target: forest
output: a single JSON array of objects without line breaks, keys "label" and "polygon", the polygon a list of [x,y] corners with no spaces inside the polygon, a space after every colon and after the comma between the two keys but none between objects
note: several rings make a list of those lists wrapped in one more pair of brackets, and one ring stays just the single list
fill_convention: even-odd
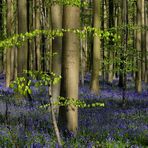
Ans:
[{"label": "forest", "polygon": [[148,0],[0,0],[0,148],[148,148]]}]

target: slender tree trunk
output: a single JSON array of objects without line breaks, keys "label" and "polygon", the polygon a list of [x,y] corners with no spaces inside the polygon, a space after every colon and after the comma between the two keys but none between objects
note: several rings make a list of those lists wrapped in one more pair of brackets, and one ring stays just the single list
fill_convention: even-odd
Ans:
[{"label": "slender tree trunk", "polygon": [[[121,24],[121,11],[120,2],[118,1],[115,5],[115,23],[116,31],[118,38],[118,42],[115,43],[116,48],[115,51],[114,55],[116,59],[116,57],[119,58],[120,56],[120,55],[118,51],[120,50],[121,43],[119,37],[120,35],[121,37],[121,33],[119,32],[121,32],[120,28]],[[118,64],[118,63],[115,59],[114,67],[115,71],[114,70],[115,76],[115,78],[118,78],[119,74],[118,67],[119,69]]]},{"label": "slender tree trunk", "polygon": [[[136,43],[137,53],[136,62],[137,68],[135,82],[136,91],[139,93],[141,93],[142,89],[141,78],[141,31],[139,30],[137,30],[136,37]],[[137,23],[138,27],[141,27],[141,22],[142,10],[141,12],[142,8],[142,3],[140,3],[144,0],[140,1],[142,0],[137,0]]]},{"label": "slender tree trunk", "polygon": [[49,102],[50,106],[49,111],[51,111],[51,115],[53,126],[55,133],[58,143],[59,147],[63,148],[62,147],[62,141],[59,130],[56,119],[56,116],[54,110],[53,102],[51,94],[51,88],[52,87],[48,86],[48,90]]},{"label": "slender tree trunk", "polygon": [[[45,42],[46,44],[46,39],[45,35],[42,35],[41,40],[41,54],[42,58],[41,63],[41,67],[42,71],[44,71],[45,73],[47,65],[46,64],[46,59],[47,61],[46,54],[47,49],[46,46]],[[48,29],[49,23],[47,26],[47,19],[48,19],[46,15],[46,10],[45,1],[41,0],[40,1],[40,6],[41,20],[41,29],[46,30],[47,27]]]},{"label": "slender tree trunk", "polygon": [[126,99],[125,101],[126,97],[125,95],[126,91],[126,65],[127,59],[126,55],[128,46],[128,26],[127,28],[128,22],[128,0],[124,0],[123,2],[122,0],[122,8],[123,6],[122,15],[122,23],[124,27],[123,31],[122,32],[123,44],[122,48],[123,47],[122,51],[123,53],[121,57],[122,62],[122,66],[120,67],[122,67],[121,71],[122,71],[123,84],[122,88],[123,92],[122,97],[123,105],[125,105],[126,101],[125,103]]},{"label": "slender tree trunk", "polygon": [[[36,36],[35,41],[35,45],[36,59],[36,70],[40,71],[41,69],[41,37],[40,36]],[[35,0],[35,29],[36,29],[40,30],[41,28],[41,22],[40,7],[41,7],[40,0]]]},{"label": "slender tree trunk", "polygon": [[[33,42],[32,40],[31,48],[32,48],[31,52],[32,58],[31,56],[32,65],[32,69],[35,70],[37,66],[35,65],[37,65],[36,62],[36,51],[35,44],[36,40],[35,39],[37,38],[34,38]],[[33,8],[32,11],[32,30],[35,30],[36,29],[36,25],[35,16],[36,18],[35,11],[36,11],[35,8],[36,4],[35,3],[36,0],[32,0],[32,4]]]},{"label": "slender tree trunk", "polygon": [[[45,42],[46,50],[46,71],[51,71],[52,67],[51,69],[52,65],[51,67],[52,61],[51,63],[52,59],[51,56],[47,56],[50,55],[48,54],[52,52],[52,39],[48,39],[48,37]],[[52,28],[51,23],[51,11],[49,8],[48,10],[47,16],[48,20],[46,25],[44,25],[48,28],[46,29],[51,29]]]},{"label": "slender tree trunk", "polygon": [[[6,15],[7,17],[7,13],[6,8],[4,12],[3,10],[3,28],[4,34],[7,34],[7,20]],[[6,49],[7,51],[6,47],[3,51],[3,73],[6,74]],[[7,5],[7,0],[4,0],[2,1],[3,3],[2,2],[3,6],[8,6]],[[4,8],[5,7],[3,7],[3,8]]]},{"label": "slender tree trunk", "polygon": [[[89,43],[88,41],[89,48],[88,46],[89,50],[88,52],[89,58],[89,65],[88,68],[89,66],[89,71],[93,70],[92,69],[92,67],[93,63],[92,65],[93,61],[93,51],[92,53],[93,49],[93,32],[88,32],[88,36],[89,40],[88,39]],[[89,19],[90,25],[91,26],[93,26],[93,21],[94,23],[93,19],[94,21],[93,13],[94,15],[93,11],[94,13],[93,4],[93,0],[91,0],[89,1],[90,15]]]},{"label": "slender tree trunk", "polygon": [[145,76],[145,64],[146,60],[145,62],[145,55],[146,53],[145,50],[146,52],[145,47],[145,34],[144,27],[145,23],[144,18],[145,17],[144,14],[144,9],[145,5],[144,0],[141,0],[141,25],[142,29],[141,36],[141,79],[144,80]]},{"label": "slender tree trunk", "polygon": [[[16,55],[17,48],[16,47],[12,47],[14,48],[11,48],[11,81],[13,81],[16,77],[16,64],[17,60]],[[17,4],[16,0],[11,0],[11,6],[13,10],[11,11],[13,11],[11,15],[12,15],[13,18],[11,24],[12,22],[11,27],[12,31],[12,35],[15,35],[13,34],[18,32],[16,32],[17,22],[16,17],[16,13],[15,13],[17,8],[16,7],[16,2]],[[9,10],[9,7],[8,8]]]},{"label": "slender tree trunk", "polygon": [[[106,66],[104,62],[106,59],[107,55],[106,42],[104,38],[102,40],[102,50],[103,54],[102,52],[103,58],[103,71],[102,69],[103,73],[103,80],[105,81],[107,77]],[[102,15],[102,30],[105,31],[106,30],[108,25],[106,20],[107,14],[107,4],[106,0],[103,0],[102,9],[103,14]]]},{"label": "slender tree trunk", "polygon": [[[122,31],[122,37],[123,39],[121,44],[122,48],[120,56],[121,60],[120,65],[119,80],[119,85],[118,83],[119,87],[121,87],[123,89],[123,93],[125,91],[126,87],[126,59],[127,61],[126,57],[127,59],[126,54],[127,47],[128,31],[128,27],[127,29],[128,21],[128,6],[127,2],[128,4],[127,0],[123,1],[121,1],[121,5],[122,13],[121,11],[122,24],[124,28]],[[124,96],[123,97],[124,99]]]},{"label": "slender tree trunk", "polygon": [[[95,35],[94,34],[93,47],[93,61],[92,70],[91,85],[91,92],[97,94],[99,93],[99,72],[101,68],[100,63],[101,59],[99,58],[101,58],[100,51],[100,44],[101,46],[100,37]],[[100,19],[101,5],[101,1],[99,0],[94,0],[94,20],[93,27],[98,30],[100,29],[101,24]]]},{"label": "slender tree trunk", "polygon": [[[136,24],[136,6],[134,2],[133,7],[133,26],[137,25]],[[137,31],[133,30],[133,49],[136,49],[136,32]],[[133,60],[132,65],[133,68],[136,67],[136,60],[135,51],[133,50],[134,57],[133,55],[132,60],[132,62]],[[135,80],[135,73],[134,68],[132,71],[132,76]]]},{"label": "slender tree trunk", "polygon": [[[13,18],[14,20],[13,13],[14,13],[13,10],[13,0],[7,0],[7,21],[6,19],[7,23],[7,34],[9,38],[13,33],[14,29],[13,31],[14,28],[12,27],[13,25]],[[11,53],[12,48],[11,50],[11,48],[7,48],[6,53],[6,87],[9,87],[11,78],[11,58],[12,60]]]},{"label": "slender tree trunk", "polygon": [[87,69],[87,51],[88,53],[87,49],[88,51],[87,46],[87,32],[85,33],[86,35],[85,39],[82,38],[80,41],[80,47],[81,45],[80,52],[80,82],[83,87],[84,83],[84,80]]},{"label": "slender tree trunk", "polygon": [[[123,69],[123,65],[124,64],[120,63],[119,74],[119,81],[118,86],[122,88],[124,84],[122,83],[124,83],[122,69]],[[123,3],[124,2],[120,1],[120,9],[121,7],[118,20],[118,25],[123,26],[122,14],[123,8]],[[120,56],[120,59],[122,59],[122,53],[123,55],[122,49],[119,53],[121,54],[117,56]],[[119,46],[123,47],[122,46],[122,39],[121,42]],[[122,32],[119,28],[119,31],[121,34],[122,37]]]},{"label": "slender tree trunk", "polygon": [[[1,33],[0,40],[2,38],[3,32],[3,16],[2,12],[3,6],[2,7],[3,1],[1,0],[0,3],[0,35]],[[0,51],[0,73],[4,72],[3,71],[3,53],[4,52]]]},{"label": "slender tree trunk", "polygon": [[[148,28],[146,31],[146,49],[145,62],[145,71],[146,69],[145,74],[145,82],[148,83]],[[148,2],[147,1],[146,6],[145,15],[146,13],[145,19],[146,17],[145,22],[146,26],[148,27]]]},{"label": "slender tree trunk", "polygon": [[[78,98],[78,93],[79,73],[79,50],[80,46],[79,39],[78,35],[72,32],[65,32],[63,38],[63,42],[62,61],[62,72],[61,91],[61,96],[65,98],[66,99],[72,99],[77,100]],[[62,130],[66,130],[69,132],[77,133],[78,123],[78,110],[76,106],[72,104],[70,105],[64,106],[60,106],[59,113],[59,121],[60,129]],[[79,29],[80,25],[80,8],[79,8],[75,6],[64,6],[63,17],[63,28],[66,29]]]},{"label": "slender tree trunk", "polygon": [[[84,81],[85,75],[87,71],[87,65],[88,53],[87,55],[88,51],[87,36],[87,31],[83,30],[84,35],[85,33],[85,38],[81,38],[80,41],[80,48],[81,46],[80,51],[80,82],[82,86],[84,85]],[[90,10],[87,6],[86,7],[82,7],[81,12],[81,19],[82,19],[81,23],[81,27],[83,28],[89,24],[85,21],[85,20],[91,17]],[[83,0],[83,2],[89,3],[89,1],[87,0]]]},{"label": "slender tree trunk", "polygon": [[[53,52],[52,61],[52,72],[53,72],[58,75],[61,75],[61,61],[62,45],[62,37],[55,37],[52,42],[52,54]],[[51,6],[51,13],[52,29],[54,30],[58,29],[61,30],[62,28],[62,12],[63,14],[62,6],[61,6],[57,4]],[[54,85],[52,85],[52,100],[55,102],[59,101],[58,100],[59,95],[60,97],[60,81],[58,84]],[[55,107],[56,111],[57,113],[58,111],[58,107]]]},{"label": "slender tree trunk", "polygon": [[[27,22],[28,26],[26,27],[28,27],[28,31],[30,32],[34,30],[33,21],[33,15],[34,11],[33,0],[29,1],[27,1],[27,13],[28,11],[27,16]],[[30,41],[28,41],[28,62],[27,66],[28,64],[28,69],[31,70],[36,69],[33,67],[36,67],[32,64],[34,63],[33,58],[34,44],[34,40]]]},{"label": "slender tree trunk", "polygon": [[[17,47],[14,47],[14,71],[13,69],[14,75],[13,74],[14,81],[17,77],[18,71],[17,73],[18,67],[18,51]],[[17,35],[18,33],[18,24],[17,13],[16,13],[15,14],[15,18],[16,16],[14,24],[15,32]],[[14,6],[14,10],[15,12],[17,12],[17,6],[17,0],[14,1],[14,5],[15,7],[16,6],[15,8]]]},{"label": "slender tree trunk", "polygon": [[[17,1],[18,3],[18,32],[19,34],[24,33],[26,33],[28,31],[27,24],[27,0],[19,0]],[[18,73],[21,74],[22,74],[23,70],[26,70],[27,69],[28,49],[28,43],[26,42],[19,48],[18,49]]]},{"label": "slender tree trunk", "polygon": [[[111,36],[109,42],[108,57],[110,61],[111,61],[108,68],[109,72],[108,70],[108,82],[111,83],[112,83],[113,79],[113,49],[112,51],[113,47],[114,43],[113,44],[112,38]],[[114,27],[114,12],[113,14],[114,10],[114,5],[113,0],[109,0],[109,29],[113,27]]]}]

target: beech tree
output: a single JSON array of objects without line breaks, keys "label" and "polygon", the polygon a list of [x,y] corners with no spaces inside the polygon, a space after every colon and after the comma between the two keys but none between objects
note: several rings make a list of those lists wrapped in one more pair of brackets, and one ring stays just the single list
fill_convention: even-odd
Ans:
[{"label": "beech tree", "polygon": [[[145,82],[148,83],[148,28],[146,31],[146,39],[145,37],[146,45],[146,49],[145,62]],[[148,27],[148,1],[146,2],[145,13],[145,23],[147,29]]]},{"label": "beech tree", "polygon": [[[7,26],[7,36],[10,37],[13,33],[14,30],[13,25],[13,18],[14,20],[13,13],[14,15],[13,6],[13,0],[7,0],[7,18],[6,20],[7,24],[6,28]],[[6,53],[6,87],[9,87],[11,78],[11,67],[12,69],[11,62],[12,57],[11,54],[12,52],[11,51],[12,49],[11,48],[7,48]]]},{"label": "beech tree", "polygon": [[[17,10],[18,16],[18,32],[19,34],[24,33],[26,33],[28,31],[27,22],[27,0],[17,0],[18,12]],[[18,57],[17,55],[18,61],[18,72],[20,75],[23,71],[24,70],[28,69],[27,68],[27,64],[28,52],[28,44],[26,41],[22,46],[18,48]]]},{"label": "beech tree", "polygon": [[[35,41],[35,48],[36,62],[35,60],[36,66],[36,70],[40,71],[41,69],[41,36],[36,36]],[[34,1],[35,7],[35,21],[34,19],[35,23],[35,29],[36,29],[40,30],[41,28],[41,13],[40,9],[41,5],[40,0],[36,0]]]},{"label": "beech tree", "polygon": [[[62,37],[55,37],[52,41],[52,51],[53,55],[52,58],[52,72],[53,72],[58,75],[61,75],[61,64],[62,60],[61,62],[62,46]],[[52,29],[55,30],[57,29],[61,30],[62,28],[62,15],[63,13],[62,6],[58,4],[53,4],[51,7],[51,19]],[[58,97],[60,96],[60,81],[59,83],[52,86],[52,97],[54,102],[58,101]]]},{"label": "beech tree", "polygon": [[[61,91],[60,96],[61,96],[67,99],[78,99],[78,93],[79,73],[79,47],[80,49],[79,37],[76,33],[70,32],[65,32],[63,38],[63,42],[62,61],[62,72],[61,77],[62,75],[61,86]],[[60,129],[65,131],[65,130],[76,133],[78,126],[78,110],[76,106],[72,104],[70,105],[64,106],[60,106],[59,113],[59,125]],[[63,9],[63,29],[79,29],[80,25],[80,8],[76,6],[66,5]]]},{"label": "beech tree", "polygon": [[145,9],[144,11],[145,7],[145,0],[142,0],[141,3],[141,25],[142,29],[141,34],[141,76],[142,82],[144,80],[145,76],[145,57],[146,53],[145,50],[146,52],[145,45],[145,28],[144,30],[145,22]]},{"label": "beech tree", "polygon": [[[0,32],[1,36],[0,34],[0,39],[2,39],[3,31],[3,17],[2,10],[3,6],[2,8],[3,1],[0,1]],[[1,49],[0,51],[0,73],[4,72],[3,71],[3,53]]]},{"label": "beech tree", "polygon": [[[99,72],[101,68],[100,63],[101,60],[100,47],[101,44],[99,36],[94,34],[93,45],[93,50],[92,55],[93,55],[92,59],[93,57],[92,70],[91,85],[91,92],[97,94],[98,94],[99,90]],[[93,26],[95,29],[99,31],[100,29],[101,22],[100,21],[101,5],[101,1],[99,0],[95,0],[93,1],[94,3],[94,9],[93,7],[94,13],[92,14],[94,15],[93,18],[94,16],[93,20],[94,18]]]},{"label": "beech tree", "polygon": [[[142,52],[141,48],[142,46],[142,42],[141,31],[142,30],[138,29],[136,33],[136,43],[137,55],[136,60],[137,68],[135,82],[136,80],[135,84],[136,82],[135,86],[136,84],[135,88],[136,86],[136,91],[139,93],[141,93],[142,89],[142,85],[141,83],[142,79],[141,72],[142,72],[141,65],[141,60],[142,56],[141,58],[142,53],[140,52]],[[139,28],[140,28],[142,24],[142,8],[144,1],[145,0],[137,0],[137,24]]]},{"label": "beech tree", "polygon": [[[114,57],[113,56],[114,52],[113,54],[113,49],[114,47],[113,46],[114,44],[112,40],[112,37],[110,37],[109,42],[108,57],[111,62],[109,63],[108,70],[107,80],[108,79],[107,81],[110,83],[112,83],[113,79],[113,62],[112,62]],[[110,32],[113,33],[112,29],[114,26],[114,1],[113,0],[109,0],[109,14],[108,25],[110,30],[111,28]]]}]

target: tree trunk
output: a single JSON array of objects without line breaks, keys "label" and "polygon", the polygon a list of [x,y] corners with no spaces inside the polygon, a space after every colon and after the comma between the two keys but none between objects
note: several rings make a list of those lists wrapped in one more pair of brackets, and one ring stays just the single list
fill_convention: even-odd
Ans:
[{"label": "tree trunk", "polygon": [[[52,41],[52,54],[53,52],[52,61],[52,72],[53,72],[58,75],[61,75],[61,61],[62,45],[62,37],[55,37]],[[61,30],[62,28],[62,12],[63,14],[62,6],[61,6],[57,4],[51,6],[51,14],[52,28],[53,30],[57,29]],[[58,84],[54,85],[52,85],[52,98],[53,102],[57,102],[58,100],[59,95],[60,97],[60,81]],[[58,112],[58,107],[53,108],[57,110],[55,111]]]},{"label": "tree trunk", "polygon": [[[145,82],[148,83],[148,28],[146,31],[146,49],[145,62],[145,71],[146,69],[145,74]],[[146,13],[145,19],[146,17],[145,22],[146,26],[148,27],[148,1],[146,4],[146,10],[145,15]]]},{"label": "tree trunk", "polygon": [[[14,20],[13,13],[14,13],[13,10],[13,0],[7,0],[7,21],[6,19],[7,23],[7,27],[6,25],[7,31],[7,36],[10,37],[13,33],[14,29],[13,31],[14,28],[12,27],[13,25],[13,18]],[[9,87],[11,78],[11,67],[12,69],[11,64],[11,58],[12,60],[11,53],[12,48],[11,50],[11,48],[7,48],[6,51],[6,87]]]},{"label": "tree trunk", "polygon": [[[80,84],[83,86],[84,85],[84,81],[85,75],[88,69],[87,68],[88,52],[87,35],[88,37],[87,31],[83,30],[82,32],[85,34],[85,38],[81,38],[80,41]],[[89,18],[87,17],[91,18],[90,9],[89,10],[88,6],[84,7],[82,7],[81,14],[81,27],[83,28],[88,25],[88,22],[86,20]],[[90,3],[89,0],[83,0],[83,2]],[[89,23],[90,25],[90,22]]]},{"label": "tree trunk", "polygon": [[[106,67],[104,66],[106,66],[104,62],[106,57],[107,57],[107,50],[105,45],[106,43],[105,39],[103,37],[102,42],[102,52],[103,60],[103,64],[102,68],[103,66],[102,72],[103,70],[103,81],[105,81],[107,77]],[[107,22],[105,18],[107,17],[107,5],[106,0],[103,0],[102,7],[102,13],[103,11],[102,18],[102,30],[105,31],[106,30],[108,25]]]},{"label": "tree trunk", "polygon": [[127,48],[128,42],[127,44],[128,34],[128,27],[127,29],[128,21],[128,6],[127,2],[128,4],[127,0],[123,1],[121,1],[121,5],[122,13],[121,11],[122,17],[122,26],[123,24],[122,36],[123,40],[122,38],[122,42],[121,44],[122,48],[120,56],[120,60],[121,60],[120,64],[120,68],[119,81],[119,88],[120,86],[123,90],[123,92],[125,91],[126,87],[126,61],[127,59],[126,54]]},{"label": "tree trunk", "polygon": [[[93,47],[93,61],[92,70],[91,85],[91,92],[95,94],[98,94],[99,92],[99,72],[101,68],[100,59],[100,44],[101,46],[100,38],[99,36],[95,36],[94,34]],[[101,1],[99,0],[94,0],[94,20],[93,27],[98,30],[100,29],[100,24],[101,26],[100,19],[101,5]]]},{"label": "tree trunk", "polygon": [[128,0],[123,0],[125,1],[122,1],[123,10],[122,11],[122,23],[124,27],[123,31],[122,32],[123,43],[122,41],[123,47],[122,45],[123,49],[122,50],[121,63],[122,61],[121,66],[122,64],[121,68],[122,67],[121,71],[122,71],[123,84],[122,89],[123,93],[122,96],[123,106],[124,106],[126,102],[125,103],[126,99],[125,93],[126,91],[126,72],[127,74],[126,69],[126,65],[127,59],[126,55],[128,46],[128,26],[127,28],[128,22]]},{"label": "tree trunk", "polygon": [[146,53],[145,50],[146,52],[145,45],[145,32],[144,27],[145,23],[144,18],[145,17],[144,14],[144,6],[145,8],[144,0],[141,0],[141,25],[142,29],[141,36],[141,79],[144,80],[145,76],[145,61],[146,63],[145,58]]},{"label": "tree trunk", "polygon": [[[110,37],[109,42],[108,57],[111,62],[110,63],[108,69],[108,82],[111,83],[112,83],[113,79],[113,49],[112,51],[113,47],[113,43],[114,44],[112,40],[112,37]],[[114,5],[113,0],[109,0],[109,29],[113,27],[114,27]]]},{"label": "tree trunk", "polygon": [[[40,71],[41,69],[41,37],[40,36],[36,36],[35,41],[35,45],[36,59],[36,70]],[[41,3],[40,5],[40,0],[35,0],[35,29],[36,29],[40,30],[41,28],[41,18],[40,15],[41,17],[40,12],[40,7]]]},{"label": "tree trunk", "polygon": [[[137,53],[136,62],[137,68],[135,82],[136,91],[139,93],[141,93],[142,89],[141,78],[141,31],[139,30],[137,30],[136,35],[136,43]],[[141,27],[141,22],[142,10],[141,12],[142,8],[142,5],[141,0],[137,0],[137,23],[138,27]]]},{"label": "tree trunk", "polygon": [[[18,2],[18,32],[19,34],[24,33],[26,33],[28,31],[27,26],[27,1],[25,0],[20,0],[16,1]],[[25,43],[23,43],[21,47],[18,48],[18,73],[21,74],[22,74],[23,70],[26,70],[27,68],[27,61],[28,57],[27,59],[28,51],[28,45],[26,41]]]},{"label": "tree trunk", "polygon": [[[3,4],[2,0],[0,2],[0,35],[1,33],[0,40],[2,38],[3,34],[3,16],[2,11],[3,7],[2,4]],[[0,51],[0,73],[4,72],[3,71],[3,53],[4,52]]]},{"label": "tree trunk", "polygon": [[[34,27],[35,29],[33,22],[34,24],[33,20],[34,22],[33,16],[34,18],[34,9],[33,0],[29,1],[27,1],[27,13],[28,11],[27,16],[27,22],[28,26],[26,27],[28,27],[28,31],[30,32],[34,30]],[[28,62],[27,66],[28,64],[28,69],[31,70],[35,69],[33,55],[33,51],[35,50],[34,45],[35,47],[34,42],[34,40],[30,41],[28,41],[28,60],[27,64]]]},{"label": "tree trunk", "polygon": [[[78,99],[78,93],[79,73],[79,50],[80,46],[79,39],[78,35],[72,32],[65,32],[63,38],[63,42],[62,61],[62,72],[61,91],[60,95],[66,99],[72,99],[72,98],[76,100]],[[77,132],[78,124],[78,110],[76,106],[72,104],[70,105],[64,106],[60,106],[59,113],[59,121],[60,129],[63,131],[67,130],[66,131],[75,133]],[[78,7],[74,6],[64,6],[63,17],[63,28],[66,29],[79,29],[80,23],[80,10]]]}]

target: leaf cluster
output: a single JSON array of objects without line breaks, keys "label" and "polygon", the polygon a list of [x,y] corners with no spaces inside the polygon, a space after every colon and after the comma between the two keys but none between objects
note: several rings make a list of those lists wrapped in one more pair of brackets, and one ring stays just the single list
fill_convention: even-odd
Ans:
[{"label": "leaf cluster", "polygon": [[31,86],[36,86],[34,87],[39,88],[41,86],[50,86],[48,85],[52,84],[54,85],[58,83],[61,78],[61,76],[54,74],[56,73],[50,72],[52,73],[47,73],[40,71],[34,71],[28,70],[30,71],[25,70],[27,71],[24,71],[24,76],[20,77],[17,77],[16,80],[11,83],[10,86],[14,91],[24,96],[27,96],[28,92],[30,94],[32,94],[32,91]]},{"label": "leaf cluster", "polygon": [[[65,98],[60,96],[58,101],[57,102],[53,102],[53,104],[51,105],[57,106],[71,106],[72,105],[76,107],[83,108],[88,108],[99,107],[103,107],[106,105],[103,103],[98,102],[92,103],[90,104],[89,102],[89,104],[84,102],[85,101],[78,100],[80,99],[69,98]],[[40,108],[45,108],[49,106],[50,106],[50,104],[45,104],[47,105],[40,106]]]},{"label": "leaf cluster", "polygon": [[59,4],[57,5],[68,6],[73,6],[80,7],[84,7],[88,6],[88,2],[84,2],[80,0],[46,0],[46,4],[50,6],[52,5]]},{"label": "leaf cluster", "polygon": [[[9,38],[5,39],[1,41],[0,42],[0,48],[11,48],[15,46],[18,47],[22,46],[24,42],[28,41],[28,40],[30,41],[36,37],[37,36],[39,36],[44,35],[45,37],[53,39],[58,36],[63,36],[63,34],[69,32],[77,34],[80,38],[84,38],[86,37],[86,33],[93,33],[93,36],[97,36],[101,38],[102,39],[104,39],[109,40],[111,36],[112,37],[112,41],[115,42],[116,42],[120,39],[120,35],[118,35],[114,33],[113,34],[110,28],[110,30],[102,30],[98,28],[95,28],[90,26],[86,26],[81,29],[74,29],[76,28],[70,29],[64,29],[58,30],[60,29],[51,30],[53,29],[45,30],[38,30],[38,29],[31,32],[27,32],[23,34],[23,33],[14,35]],[[137,31],[142,29],[147,30],[147,29],[146,25],[144,28],[136,26],[134,26],[128,25],[130,26],[126,26],[130,29],[137,30]],[[113,28],[111,29],[113,30],[115,29]],[[125,27],[124,25],[123,27]],[[121,27],[120,29],[122,29]]]}]

